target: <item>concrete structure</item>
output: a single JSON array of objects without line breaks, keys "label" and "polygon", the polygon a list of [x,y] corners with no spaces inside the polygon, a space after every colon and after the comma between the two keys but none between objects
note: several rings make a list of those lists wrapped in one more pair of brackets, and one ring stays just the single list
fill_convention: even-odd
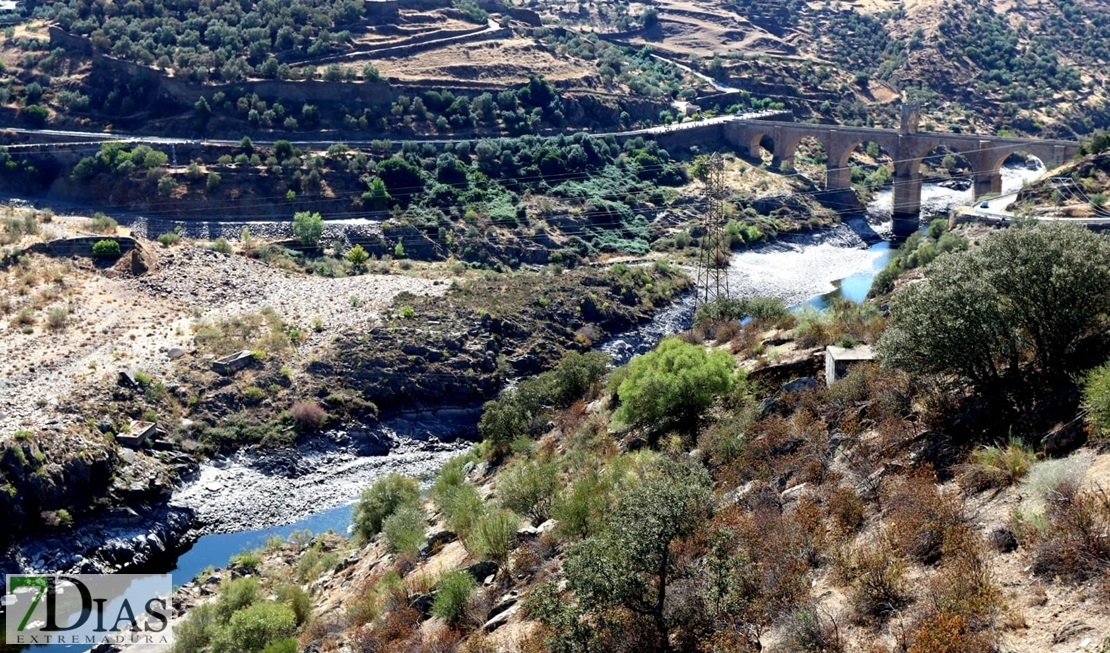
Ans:
[{"label": "concrete structure", "polygon": [[251,351],[244,350],[215,360],[212,365],[212,369],[218,373],[224,375],[230,375],[248,366],[253,360],[253,355]]},{"label": "concrete structure", "polygon": [[832,346],[826,347],[826,381],[830,386],[840,378],[846,375],[851,367],[860,363],[874,361],[874,355],[869,345],[861,345],[853,348],[847,348]]},{"label": "concrete structure", "polygon": [[934,150],[942,146],[961,154],[970,162],[974,176],[973,192],[976,198],[1001,191],[1000,169],[1006,158],[1015,153],[1031,154],[1042,160],[1048,168],[1061,165],[1078,153],[1079,143],[1072,141],[1027,139],[926,132],[917,131],[917,110],[907,105],[903,111],[901,130],[896,131],[880,129],[759,120],[732,120],[724,126],[724,138],[748,157],[758,158],[761,147],[772,152],[774,167],[792,168],[797,145],[804,138],[813,138],[823,146],[827,154],[826,189],[832,191],[851,188],[849,157],[858,146],[874,141],[894,159],[893,192],[894,235],[905,238],[919,227],[922,179],[920,168],[923,159]]},{"label": "concrete structure", "polygon": [[140,421],[133,420],[130,424],[129,430],[124,433],[117,434],[116,439],[119,444],[130,449],[139,449],[155,431],[157,424],[154,422]]}]

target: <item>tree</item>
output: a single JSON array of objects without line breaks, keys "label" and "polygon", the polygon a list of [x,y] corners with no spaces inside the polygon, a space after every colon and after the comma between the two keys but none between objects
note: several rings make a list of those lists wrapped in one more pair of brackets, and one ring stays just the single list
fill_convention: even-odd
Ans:
[{"label": "tree", "polygon": [[372,485],[361,494],[353,512],[352,519],[354,535],[363,540],[368,540],[380,532],[386,519],[404,505],[416,505],[420,496],[420,486],[414,479],[398,474],[390,474]]},{"label": "tree", "polygon": [[346,258],[351,263],[355,270],[362,270],[369,258],[369,255],[366,251],[360,244],[355,244],[347,253]]},{"label": "tree", "polygon": [[368,183],[369,190],[361,196],[369,208],[373,210],[382,210],[387,208],[391,199],[384,181],[380,177],[374,176]]},{"label": "tree", "polygon": [[668,588],[676,573],[673,547],[676,542],[691,535],[709,516],[711,503],[710,480],[705,470],[693,463],[663,460],[644,470],[643,480],[631,488],[618,502],[601,535],[586,540],[570,549],[564,568],[566,579],[578,602],[577,610],[588,619],[598,617],[597,624],[613,623],[604,618],[605,613],[623,609],[644,620],[652,631],[639,650],[669,651],[674,618],[668,602]]},{"label": "tree", "polygon": [[632,424],[680,423],[691,425],[717,396],[728,391],[732,385],[734,377],[734,360],[727,352],[716,350],[709,354],[703,346],[687,343],[677,338],[667,338],[653,351],[633,359],[623,374],[616,375],[617,391],[621,404],[614,416],[620,421]]},{"label": "tree", "polygon": [[921,374],[954,375],[989,395],[997,395],[1003,383],[1014,387],[1024,380],[1020,363],[1028,357],[1048,381],[1059,381],[1088,364],[1079,344],[1100,325],[1101,316],[1110,311],[1110,241],[1077,225],[1042,224],[1013,228],[988,238],[980,250],[945,254],[925,269],[926,281],[909,287],[892,298],[890,324],[877,345],[883,363]]},{"label": "tree", "polygon": [[323,234],[324,224],[322,217],[318,212],[309,212],[305,211],[295,213],[293,220],[293,234],[304,246],[314,248],[318,247],[321,238]]}]

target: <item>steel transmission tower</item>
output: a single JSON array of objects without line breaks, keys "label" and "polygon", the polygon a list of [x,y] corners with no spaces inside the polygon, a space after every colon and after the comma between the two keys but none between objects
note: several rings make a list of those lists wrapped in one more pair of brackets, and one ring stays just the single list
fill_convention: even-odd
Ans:
[{"label": "steel transmission tower", "polygon": [[714,153],[706,161],[703,175],[704,189],[703,193],[705,209],[702,222],[703,234],[700,240],[700,248],[695,295],[695,308],[712,303],[719,299],[730,299],[728,272],[730,249],[724,229],[725,217],[725,200],[727,193],[724,181],[724,162],[719,153]]}]

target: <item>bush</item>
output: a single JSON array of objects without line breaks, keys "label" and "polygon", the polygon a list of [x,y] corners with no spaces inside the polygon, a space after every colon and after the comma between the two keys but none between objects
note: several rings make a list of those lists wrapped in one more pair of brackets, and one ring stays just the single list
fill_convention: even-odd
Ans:
[{"label": "bush", "polygon": [[856,619],[862,623],[875,618],[884,619],[902,607],[908,600],[904,579],[906,564],[903,558],[883,539],[877,543],[860,547],[853,554],[851,576],[853,580],[849,598],[855,612]]},{"label": "bush", "polygon": [[261,653],[299,653],[300,648],[296,639],[290,638],[284,638],[268,643]]},{"label": "bush", "polygon": [[791,611],[788,616],[784,628],[784,641],[789,651],[796,653],[839,653],[844,650],[837,625],[830,619],[823,619],[817,609],[812,606],[802,606]]},{"label": "bush", "polygon": [[527,434],[530,417],[529,411],[520,403],[516,400],[515,393],[506,392],[499,399],[486,402],[483,406],[483,413],[478,425],[478,430],[484,442],[488,444],[490,453],[496,455],[504,452],[515,439]]},{"label": "bush", "polygon": [[379,480],[361,494],[354,510],[352,518],[354,535],[362,540],[369,540],[381,531],[385,520],[403,505],[416,503],[420,496],[420,486],[414,479],[398,474],[392,474]]},{"label": "bush", "polygon": [[432,614],[441,618],[451,625],[458,624],[465,616],[467,602],[473,594],[476,588],[476,581],[467,571],[455,571],[447,572],[439,581],[434,601],[431,610]]},{"label": "bush", "polygon": [[213,650],[226,651],[230,653],[255,653],[263,650],[267,645],[276,640],[288,638],[296,632],[296,618],[292,609],[283,604],[267,601],[253,604],[233,614],[229,620],[226,628],[217,635],[213,644]]},{"label": "bush", "polygon": [[105,258],[119,257],[121,254],[121,248],[119,242],[115,240],[106,239],[95,242],[92,248],[92,253],[94,257]]},{"label": "bush", "polygon": [[533,461],[516,463],[497,475],[497,493],[503,506],[518,514],[529,516],[535,526],[547,520],[551,510],[554,496],[559,486],[558,466],[553,463],[540,463]]},{"label": "bush", "polygon": [[90,229],[97,233],[114,233],[118,226],[118,222],[106,215],[98,212],[94,214],[91,222]]},{"label": "bush", "polygon": [[233,254],[233,249],[227,238],[220,237],[212,244],[211,249],[214,251],[224,254]]},{"label": "bush", "polygon": [[67,326],[69,317],[69,309],[64,306],[54,306],[49,309],[47,315],[47,324],[50,329],[55,330],[59,330],[63,329]]},{"label": "bush", "polygon": [[973,452],[970,458],[968,469],[960,484],[969,489],[980,490],[989,487],[1006,487],[1019,481],[1025,476],[1036,461],[1035,453],[1019,439],[1012,437],[1006,445],[995,445],[980,447]]},{"label": "bush", "polygon": [[215,608],[211,603],[198,605],[189,611],[187,618],[174,625],[174,640],[173,653],[200,653],[208,646],[216,626]]},{"label": "bush", "polygon": [[309,432],[317,430],[324,422],[326,418],[326,412],[317,404],[313,402],[296,402],[290,409],[290,414],[297,429],[302,432]]},{"label": "bush", "polygon": [[564,408],[583,397],[589,389],[603,377],[608,367],[609,357],[600,352],[582,353],[571,351],[566,353],[553,370],[543,375],[549,379],[549,395],[554,407]]},{"label": "bush", "polygon": [[1087,413],[1087,421],[1091,426],[1095,437],[1104,438],[1110,435],[1110,362],[1093,370],[1086,375],[1083,382],[1083,406]]},{"label": "bush", "polygon": [[632,424],[649,424],[674,423],[693,426],[703,410],[711,404],[716,396],[725,393],[731,388],[734,377],[734,360],[726,351],[707,352],[703,346],[686,343],[674,337],[662,341],[655,350],[633,359],[620,379],[616,392],[621,404],[614,416],[619,421]]},{"label": "bush", "polygon": [[424,543],[426,526],[424,513],[420,506],[414,502],[399,505],[382,523],[382,533],[390,551],[396,554],[410,553],[415,554]]},{"label": "bush", "polygon": [[516,537],[520,518],[510,511],[502,509],[490,513],[484,516],[477,521],[467,545],[473,552],[502,566],[505,564],[516,543]]},{"label": "bush", "polygon": [[311,617],[312,607],[312,602],[311,598],[300,586],[289,584],[284,584],[277,587],[275,593],[279,601],[292,609],[295,616],[297,625],[301,626],[307,623]]},{"label": "bush", "polygon": [[227,622],[234,613],[256,602],[261,598],[260,582],[254,577],[244,577],[228,581],[221,585],[219,595],[215,604],[215,618],[221,622]]},{"label": "bush", "polygon": [[435,490],[433,495],[442,513],[449,528],[465,541],[472,532],[474,525],[486,514],[486,507],[476,487],[469,483],[463,483],[458,485]]},{"label": "bush", "polygon": [[168,247],[177,244],[181,239],[180,235],[176,232],[168,232],[162,234],[157,237],[157,241],[164,247]]},{"label": "bush", "polygon": [[356,270],[361,270],[365,265],[369,258],[369,255],[361,245],[356,244],[347,252],[346,257],[347,259]]},{"label": "bush", "polygon": [[557,532],[562,536],[579,539],[593,535],[600,526],[600,522],[609,501],[608,490],[595,473],[591,471],[575,480],[570,486],[562,492],[555,504],[551,514],[558,520]]}]

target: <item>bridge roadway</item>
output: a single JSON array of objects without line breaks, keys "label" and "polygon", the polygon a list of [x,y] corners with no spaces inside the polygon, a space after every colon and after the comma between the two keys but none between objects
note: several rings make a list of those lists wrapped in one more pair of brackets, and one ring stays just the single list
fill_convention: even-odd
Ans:
[{"label": "bridge roadway", "polygon": [[[656,139],[665,149],[695,145],[729,144],[745,157],[759,158],[761,148],[771,152],[776,169],[792,169],[797,146],[804,138],[813,138],[822,145],[827,153],[826,191],[851,191],[849,157],[858,146],[874,142],[893,158],[893,231],[896,236],[905,237],[917,230],[920,220],[922,176],[920,169],[922,160],[939,147],[945,147],[964,156],[971,163],[975,198],[1002,191],[1000,169],[1007,156],[1017,153],[1030,154],[1040,159],[1048,169],[1061,165],[1078,154],[1079,142],[1073,141],[998,137],[945,133],[919,132],[917,111],[908,104],[903,109],[901,127],[897,130],[791,122],[772,119],[787,116],[788,112],[774,111],[720,117],[672,125],[617,132],[593,133],[597,137],[612,137],[622,140],[639,137]],[[70,143],[58,143],[56,139],[70,139],[79,144],[120,140],[162,145],[237,146],[239,141],[189,139],[117,133],[6,128],[1,130],[50,140],[46,142],[13,145],[8,148],[60,147]],[[331,140],[292,141],[298,147],[323,149],[337,141]],[[437,145],[478,139],[471,137],[456,139],[415,139],[411,142]],[[343,141],[354,147],[371,145],[372,140]],[[272,145],[274,141],[255,140],[258,145]],[[405,141],[392,141],[396,147]]]}]

